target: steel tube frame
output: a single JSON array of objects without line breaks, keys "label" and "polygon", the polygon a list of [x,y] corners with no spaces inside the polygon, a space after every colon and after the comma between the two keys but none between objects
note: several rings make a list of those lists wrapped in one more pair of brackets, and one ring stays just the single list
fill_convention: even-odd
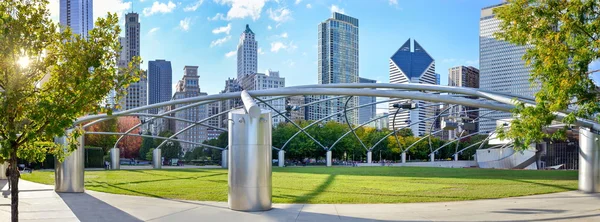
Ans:
[{"label": "steel tube frame", "polygon": [[[352,126],[349,122],[347,115],[347,107],[348,103],[353,97],[354,96],[350,96],[346,101],[344,107],[344,112],[343,114],[345,118],[345,120],[349,128],[349,132],[350,130],[354,135],[355,137],[359,142],[365,150],[370,151],[363,142],[358,136]],[[331,147],[328,149],[332,149]]]},{"label": "steel tube frame", "polygon": [[[317,124],[334,116],[342,113],[344,111],[338,111],[340,112],[333,113],[320,119],[315,121],[304,127],[301,129],[305,130],[316,124]],[[399,99],[388,99],[390,100],[385,100],[371,103],[353,107],[350,108],[351,110],[356,109],[367,106],[382,103],[394,101]],[[301,131],[298,131],[289,138],[284,144],[281,148],[283,150],[291,140],[295,138],[297,135],[301,133]],[[319,100],[322,101],[324,100]]]},{"label": "steel tube frame", "polygon": [[[159,139],[173,141],[191,144],[202,146],[208,148],[216,149],[220,150],[224,150],[226,148],[222,148],[214,146],[204,144],[200,143],[183,140],[177,139],[172,139],[165,137],[156,136],[141,134],[143,135],[135,134],[130,134],[127,136],[134,136]],[[85,134],[107,135],[125,135],[125,133],[107,132],[85,132]]]},{"label": "steel tube frame", "polygon": [[[300,95],[344,95],[367,96],[398,98],[408,98],[432,102],[436,102],[449,103],[474,107],[483,108],[508,112],[513,108],[517,101],[513,101],[513,97],[506,96],[496,93],[478,91],[474,89],[432,85],[426,84],[388,84],[378,83],[374,84],[332,84],[303,86],[254,91],[248,93],[252,96],[280,96],[285,95],[289,96]],[[190,98],[154,104],[113,114],[118,116],[126,112],[130,113],[169,105],[219,99],[240,98],[240,92],[235,93],[227,93]],[[432,94],[410,91],[383,90],[363,89],[351,89],[354,88],[390,88],[429,91],[442,92],[475,96],[485,98],[502,104],[496,104],[485,101],[472,101],[472,99],[455,98],[451,99],[446,95]],[[600,124],[590,120],[578,118],[574,124],[577,126],[590,127],[596,130],[600,128]],[[97,115],[91,115],[77,119],[74,125],[91,120],[103,118],[109,116],[106,114],[101,114]],[[565,118],[568,112],[555,112],[553,113],[559,121]],[[528,107],[534,104],[526,103]]]}]

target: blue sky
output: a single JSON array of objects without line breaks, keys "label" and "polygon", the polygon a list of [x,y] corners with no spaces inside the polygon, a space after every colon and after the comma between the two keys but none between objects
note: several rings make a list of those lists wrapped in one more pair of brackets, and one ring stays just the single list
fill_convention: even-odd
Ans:
[{"label": "blue sky", "polygon": [[[448,68],[457,65],[469,65],[478,67],[478,36],[480,8],[495,4],[501,0],[418,0],[413,1],[391,0],[203,0],[134,0],[130,1],[114,0],[94,0],[94,17],[104,15],[107,11],[116,12],[122,15],[126,12],[134,11],[140,14],[141,27],[141,55],[147,69],[147,61],[158,59],[165,59],[172,62],[173,74],[173,83],[182,78],[184,65],[199,66],[200,84],[201,90],[212,94],[217,93],[224,88],[224,79],[236,76],[236,49],[240,35],[247,23],[255,33],[260,50],[258,65],[260,73],[268,69],[279,70],[281,76],[285,77],[287,86],[317,83],[317,25],[331,16],[332,11],[339,11],[359,19],[360,69],[360,76],[384,82],[389,82],[389,57],[409,38],[416,39],[436,61],[436,72],[442,74],[442,84],[446,84]],[[50,7],[52,16],[58,18],[57,0],[52,0]]]}]

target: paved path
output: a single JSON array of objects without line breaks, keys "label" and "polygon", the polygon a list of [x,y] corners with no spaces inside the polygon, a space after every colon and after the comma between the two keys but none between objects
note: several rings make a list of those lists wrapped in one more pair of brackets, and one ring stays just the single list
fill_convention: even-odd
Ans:
[{"label": "paved path", "polygon": [[[227,207],[227,203],[217,202],[186,201],[119,195],[88,191],[82,194],[58,194],[53,191],[53,186],[43,185],[21,180],[21,190],[20,215],[21,221],[59,221],[63,222],[78,221],[116,221],[120,222],[149,221],[217,221],[221,222],[236,221],[600,221],[600,194],[585,194],[574,191],[552,194],[490,200],[430,203],[394,204],[274,204],[274,209],[266,212],[251,213],[231,211]],[[10,198],[0,197],[0,221],[8,221],[10,217]],[[0,180],[1,191],[6,191],[6,180]]]}]

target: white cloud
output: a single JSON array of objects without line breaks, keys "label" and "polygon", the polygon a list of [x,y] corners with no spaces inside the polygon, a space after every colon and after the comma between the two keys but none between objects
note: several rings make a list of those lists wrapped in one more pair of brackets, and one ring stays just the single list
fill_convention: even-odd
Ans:
[{"label": "white cloud", "polygon": [[271,52],[275,52],[276,53],[280,51],[278,50],[285,49],[288,47],[283,43],[281,42],[272,42],[271,45]]},{"label": "white cloud", "polygon": [[301,3],[302,0],[296,0],[295,3],[297,6],[300,2]]},{"label": "white cloud", "polygon": [[225,55],[225,57],[229,57],[228,58],[236,55],[237,53],[234,49],[233,51],[227,52]]},{"label": "white cloud", "polygon": [[148,33],[150,35],[156,32],[161,28],[157,27],[154,27],[156,28],[152,28]]},{"label": "white cloud", "polygon": [[228,23],[227,26],[219,27],[212,30],[212,32],[213,34],[226,33],[228,36],[231,30],[231,23]]},{"label": "white cloud", "polygon": [[285,32],[279,35],[275,35],[272,37],[277,38],[288,38],[288,34],[289,33]]},{"label": "white cloud", "polygon": [[186,12],[192,11],[196,11],[198,8],[198,7],[202,5],[203,1],[204,0],[198,0],[198,1],[185,7],[183,10]]},{"label": "white cloud", "polygon": [[291,19],[291,11],[288,9],[284,7],[274,10],[273,11],[270,7],[268,10],[269,18],[278,23],[276,26],[276,27],[285,22]]},{"label": "white cloud", "polygon": [[389,0],[389,5],[393,5],[398,6],[398,1],[396,0]]},{"label": "white cloud", "polygon": [[227,14],[227,20],[236,19],[241,19],[249,17],[256,21],[258,19],[259,19],[263,8],[267,0],[214,0],[215,2],[223,5],[227,5],[231,6]]},{"label": "white cloud", "polygon": [[206,18],[210,21],[223,20],[227,20],[227,18],[221,13],[217,13],[214,17],[211,18],[211,17]]},{"label": "white cloud", "polygon": [[223,38],[218,39],[211,42],[210,47],[218,46],[223,44],[231,39],[231,35],[229,35]]},{"label": "white cloud", "polygon": [[311,4],[307,4],[306,7],[307,8],[309,9],[313,7],[312,6]]},{"label": "white cloud", "polygon": [[260,46],[257,51],[257,52],[259,55],[263,55],[264,53],[264,52]]},{"label": "white cloud", "polygon": [[152,5],[151,7],[144,8],[143,11],[144,16],[150,16],[157,13],[161,13],[164,14],[172,12],[176,7],[176,4],[171,1],[170,1],[167,3],[161,3],[157,1],[155,1]]},{"label": "white cloud", "polygon": [[271,30],[272,28],[269,24],[267,28],[269,30]]},{"label": "white cloud", "polygon": [[179,24],[179,28],[180,28],[184,31],[188,31],[190,27],[191,23],[191,18],[186,18],[182,20],[181,20]]},{"label": "white cloud", "polygon": [[333,12],[331,13],[336,12],[344,14],[345,12],[346,11],[342,8],[340,8],[336,5],[334,5],[332,4],[330,8],[330,11]]},{"label": "white cloud", "polygon": [[293,41],[290,41],[289,44],[286,44],[282,42],[276,41],[278,42],[272,42],[271,45],[271,50],[269,51],[277,53],[281,50],[286,50],[289,52],[291,52],[298,48],[297,45],[294,44]]}]

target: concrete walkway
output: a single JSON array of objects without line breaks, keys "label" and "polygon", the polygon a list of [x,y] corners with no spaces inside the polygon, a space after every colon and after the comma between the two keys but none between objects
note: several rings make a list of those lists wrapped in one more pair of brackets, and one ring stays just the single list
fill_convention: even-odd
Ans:
[{"label": "concrete walkway", "polygon": [[[58,194],[53,191],[53,186],[44,185],[21,180],[20,205],[20,221],[117,221],[121,222],[140,221],[248,221],[600,221],[600,195],[571,192],[502,199],[454,202],[398,204],[275,204],[272,211],[253,213],[239,212],[229,210],[226,203],[218,202],[186,201],[110,194],[91,191],[80,194]],[[0,221],[10,221],[10,199],[6,190],[6,180],[0,180],[0,186],[5,197],[0,197]]]}]

